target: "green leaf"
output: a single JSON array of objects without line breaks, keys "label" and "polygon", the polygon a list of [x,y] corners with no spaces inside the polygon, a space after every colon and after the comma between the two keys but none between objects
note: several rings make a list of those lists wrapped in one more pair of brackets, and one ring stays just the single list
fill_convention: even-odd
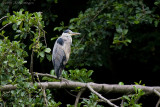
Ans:
[{"label": "green leaf", "polygon": [[17,25],[20,25],[21,23],[21,21],[17,21]]},{"label": "green leaf", "polygon": [[140,21],[136,20],[135,19],[134,24],[139,24],[139,22]]},{"label": "green leaf", "polygon": [[22,98],[25,94],[25,92],[21,92],[21,93]]},{"label": "green leaf", "polygon": [[50,48],[46,48],[44,51],[47,53],[50,53],[51,51],[51,49]]},{"label": "green leaf", "polygon": [[87,72],[87,76],[90,77],[92,75],[93,71],[94,70],[90,70]]},{"label": "green leaf", "polygon": [[19,34],[18,34],[14,36],[14,39],[16,39],[21,35]]},{"label": "green leaf", "polygon": [[120,25],[119,25],[117,26],[116,27],[116,31],[121,34],[122,33],[122,29]]},{"label": "green leaf", "polygon": [[58,3],[58,0],[54,0],[54,3]]},{"label": "green leaf", "polygon": [[130,101],[130,98],[127,96],[123,96],[123,98],[129,101]]},{"label": "green leaf", "polygon": [[160,3],[160,2],[156,1],[158,2],[153,2],[155,3],[153,4],[158,6]]},{"label": "green leaf", "polygon": [[138,89],[137,91],[137,89],[134,85],[133,87],[134,89],[137,94]]},{"label": "green leaf", "polygon": [[31,83],[25,82],[24,85],[25,88],[29,88],[30,84]]},{"label": "green leaf", "polygon": [[124,83],[122,82],[117,83],[120,85],[124,85]]},{"label": "green leaf", "polygon": [[123,33],[125,36],[128,32],[128,29],[123,29]]},{"label": "green leaf", "polygon": [[13,30],[17,30],[17,26],[18,28],[17,24],[13,24],[12,26]]},{"label": "green leaf", "polygon": [[52,59],[52,56],[47,54],[46,56],[49,61],[53,60]]},{"label": "green leaf", "polygon": [[72,18],[70,21],[70,23],[77,21],[79,18]]},{"label": "green leaf", "polygon": [[55,75],[55,71],[53,70],[51,70],[50,73],[51,75]]},{"label": "green leaf", "polygon": [[42,57],[46,56],[45,55],[45,53],[43,51],[38,54]]},{"label": "green leaf", "polygon": [[132,41],[133,40],[127,39],[126,38],[125,42],[131,43]]},{"label": "green leaf", "polygon": [[3,27],[5,25],[8,24],[8,21],[3,21],[2,24]]},{"label": "green leaf", "polygon": [[37,90],[38,85],[37,81],[36,84],[35,82],[33,86],[35,90],[36,88]]},{"label": "green leaf", "polygon": [[159,22],[160,21],[155,20],[154,23],[155,27],[157,27]]},{"label": "green leaf", "polygon": [[10,63],[8,65],[13,68],[14,66],[14,64]]},{"label": "green leaf", "polygon": [[134,104],[134,107],[143,107],[139,104]]}]

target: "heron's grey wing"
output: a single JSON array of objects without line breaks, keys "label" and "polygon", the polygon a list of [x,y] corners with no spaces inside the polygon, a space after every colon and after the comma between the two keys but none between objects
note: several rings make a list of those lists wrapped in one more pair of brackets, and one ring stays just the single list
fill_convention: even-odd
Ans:
[{"label": "heron's grey wing", "polygon": [[62,70],[63,70],[65,65],[64,64],[66,63],[64,63],[66,60],[66,56],[64,51],[62,47],[63,46],[58,43],[57,44],[57,40],[56,42],[53,49],[52,58],[53,63],[55,72],[57,76],[58,79],[61,74]]}]

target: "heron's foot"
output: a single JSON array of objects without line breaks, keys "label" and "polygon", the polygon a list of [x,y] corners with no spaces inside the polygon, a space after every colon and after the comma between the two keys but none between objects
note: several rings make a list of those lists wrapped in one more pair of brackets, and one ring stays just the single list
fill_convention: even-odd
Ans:
[{"label": "heron's foot", "polygon": [[69,84],[69,80],[65,79],[61,77],[60,76],[60,81],[63,82],[67,83],[66,84],[66,85]]}]

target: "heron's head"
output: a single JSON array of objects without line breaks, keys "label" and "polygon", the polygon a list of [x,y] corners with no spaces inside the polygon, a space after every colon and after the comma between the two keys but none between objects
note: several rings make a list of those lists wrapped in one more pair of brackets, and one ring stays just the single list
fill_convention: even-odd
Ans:
[{"label": "heron's head", "polygon": [[69,29],[65,30],[62,34],[62,36],[71,36],[76,35],[80,35],[80,33],[74,32],[73,32]]}]

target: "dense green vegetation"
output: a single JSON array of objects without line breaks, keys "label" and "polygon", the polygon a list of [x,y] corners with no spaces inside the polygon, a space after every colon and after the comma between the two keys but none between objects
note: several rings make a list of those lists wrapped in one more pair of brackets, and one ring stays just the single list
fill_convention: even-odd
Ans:
[{"label": "dense green vegetation", "polygon": [[[12,106],[16,107],[20,105],[25,106],[30,105],[34,107],[41,106],[46,106],[46,105],[54,107],[63,106],[72,107],[74,102],[73,101],[65,100],[68,96],[64,90],[49,89],[45,89],[47,102],[45,102],[43,89],[37,89],[37,82],[42,81],[60,81],[58,80],[46,77],[33,76],[33,72],[39,72],[54,75],[53,66],[51,60],[51,53],[54,42],[63,31],[68,28],[74,31],[82,33],[80,34],[82,35],[73,37],[72,52],[68,63],[65,69],[67,71],[62,73],[63,77],[69,80],[77,81],[87,83],[87,82],[112,83],[116,84],[121,83],[131,84],[140,80],[147,85],[159,85],[160,55],[160,39],[159,24],[160,16],[159,12],[160,4],[159,0],[152,1],[152,2],[140,0],[131,0],[127,1],[123,0],[91,0],[85,1],[59,0],[39,0],[41,1],[31,0],[27,1],[23,0],[13,0],[15,1],[2,0],[0,4],[0,24],[1,22],[0,32],[0,88],[5,85],[11,84],[13,85],[17,84],[18,89],[10,91],[0,91],[0,103],[3,106]],[[103,107],[107,106],[99,101],[101,100],[94,93],[87,93],[85,94],[88,99],[84,99],[79,102],[78,107],[82,106],[87,107]],[[146,104],[147,106],[147,102],[141,103],[135,102],[144,94],[143,90],[135,88],[135,94],[131,96],[122,96],[125,101],[124,106],[140,107]],[[80,91],[81,87],[76,87],[78,88],[70,92],[76,93]],[[33,86],[29,85],[31,81],[36,81]]]}]

